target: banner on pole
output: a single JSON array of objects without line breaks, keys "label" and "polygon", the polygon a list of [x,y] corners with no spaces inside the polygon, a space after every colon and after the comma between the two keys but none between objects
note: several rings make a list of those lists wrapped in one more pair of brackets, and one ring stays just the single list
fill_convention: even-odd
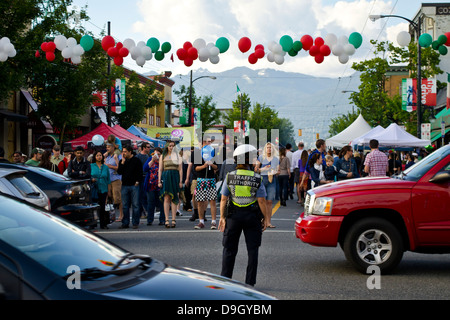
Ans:
[{"label": "banner on pole", "polygon": [[[406,78],[402,80],[402,109],[408,112],[416,111],[417,105],[417,79]],[[422,79],[422,105],[427,106],[436,106],[436,79]]]}]

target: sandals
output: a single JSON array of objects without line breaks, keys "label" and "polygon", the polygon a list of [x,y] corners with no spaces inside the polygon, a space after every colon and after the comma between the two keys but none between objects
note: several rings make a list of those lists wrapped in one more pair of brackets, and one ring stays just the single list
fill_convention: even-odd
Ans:
[{"label": "sandals", "polygon": [[172,220],[172,223],[171,228],[175,228],[176,226],[176,220]]},{"label": "sandals", "polygon": [[165,224],[166,229],[167,228],[171,228],[171,226],[168,219],[167,221],[166,219]]}]

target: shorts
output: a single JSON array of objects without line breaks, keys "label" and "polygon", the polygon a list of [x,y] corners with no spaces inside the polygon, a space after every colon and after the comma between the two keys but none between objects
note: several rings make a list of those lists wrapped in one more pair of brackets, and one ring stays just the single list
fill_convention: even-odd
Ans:
[{"label": "shorts", "polygon": [[196,200],[201,202],[202,201],[215,201],[217,197],[216,185],[215,180],[214,178],[198,178],[197,180],[196,195]]},{"label": "shorts", "polygon": [[270,183],[267,177],[268,176],[263,176],[263,183],[266,190],[266,200],[273,201],[275,200],[276,196],[276,184],[278,183],[278,179],[275,175],[273,178],[272,182]]},{"label": "shorts", "polygon": [[113,199],[113,204],[120,204],[121,202],[121,189],[122,183],[120,179],[113,181],[108,186],[108,196]]}]

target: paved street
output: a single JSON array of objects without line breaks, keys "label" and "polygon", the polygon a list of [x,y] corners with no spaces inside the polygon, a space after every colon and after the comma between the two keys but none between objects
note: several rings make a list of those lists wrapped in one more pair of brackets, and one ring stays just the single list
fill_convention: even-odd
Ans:
[{"label": "paved street", "polygon": [[[381,277],[381,289],[367,289],[367,282],[369,275],[360,274],[346,261],[343,251],[339,248],[321,248],[308,245],[295,238],[294,229],[294,222],[301,208],[294,200],[289,200],[286,207],[277,208],[273,216],[272,222],[277,228],[264,231],[263,242],[260,250],[258,274],[256,288],[283,300],[336,299],[447,299],[450,295],[450,255],[429,255],[406,253],[395,274]],[[194,230],[195,223],[188,220],[190,213],[184,212],[184,216],[178,217],[176,229],[167,229],[159,225],[147,226],[143,219],[138,230],[130,229],[125,230],[117,229],[120,223],[114,223],[109,230],[95,231],[100,235],[133,252],[146,254],[172,265],[183,266],[219,274],[221,269],[222,233],[217,230],[210,230],[210,217],[208,209],[207,221],[205,230]],[[234,279],[244,282],[246,263],[246,251],[243,234],[235,268]]]}]

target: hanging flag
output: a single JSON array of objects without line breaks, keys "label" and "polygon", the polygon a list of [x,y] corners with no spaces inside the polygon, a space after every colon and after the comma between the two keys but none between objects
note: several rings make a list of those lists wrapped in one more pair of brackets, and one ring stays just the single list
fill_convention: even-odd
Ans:
[{"label": "hanging flag", "polygon": [[450,73],[446,73],[448,74],[447,85],[447,96],[446,105],[446,109],[450,109]]},{"label": "hanging flag", "polygon": [[235,82],[237,90],[237,94],[238,96],[242,94],[240,89],[236,82]]}]

